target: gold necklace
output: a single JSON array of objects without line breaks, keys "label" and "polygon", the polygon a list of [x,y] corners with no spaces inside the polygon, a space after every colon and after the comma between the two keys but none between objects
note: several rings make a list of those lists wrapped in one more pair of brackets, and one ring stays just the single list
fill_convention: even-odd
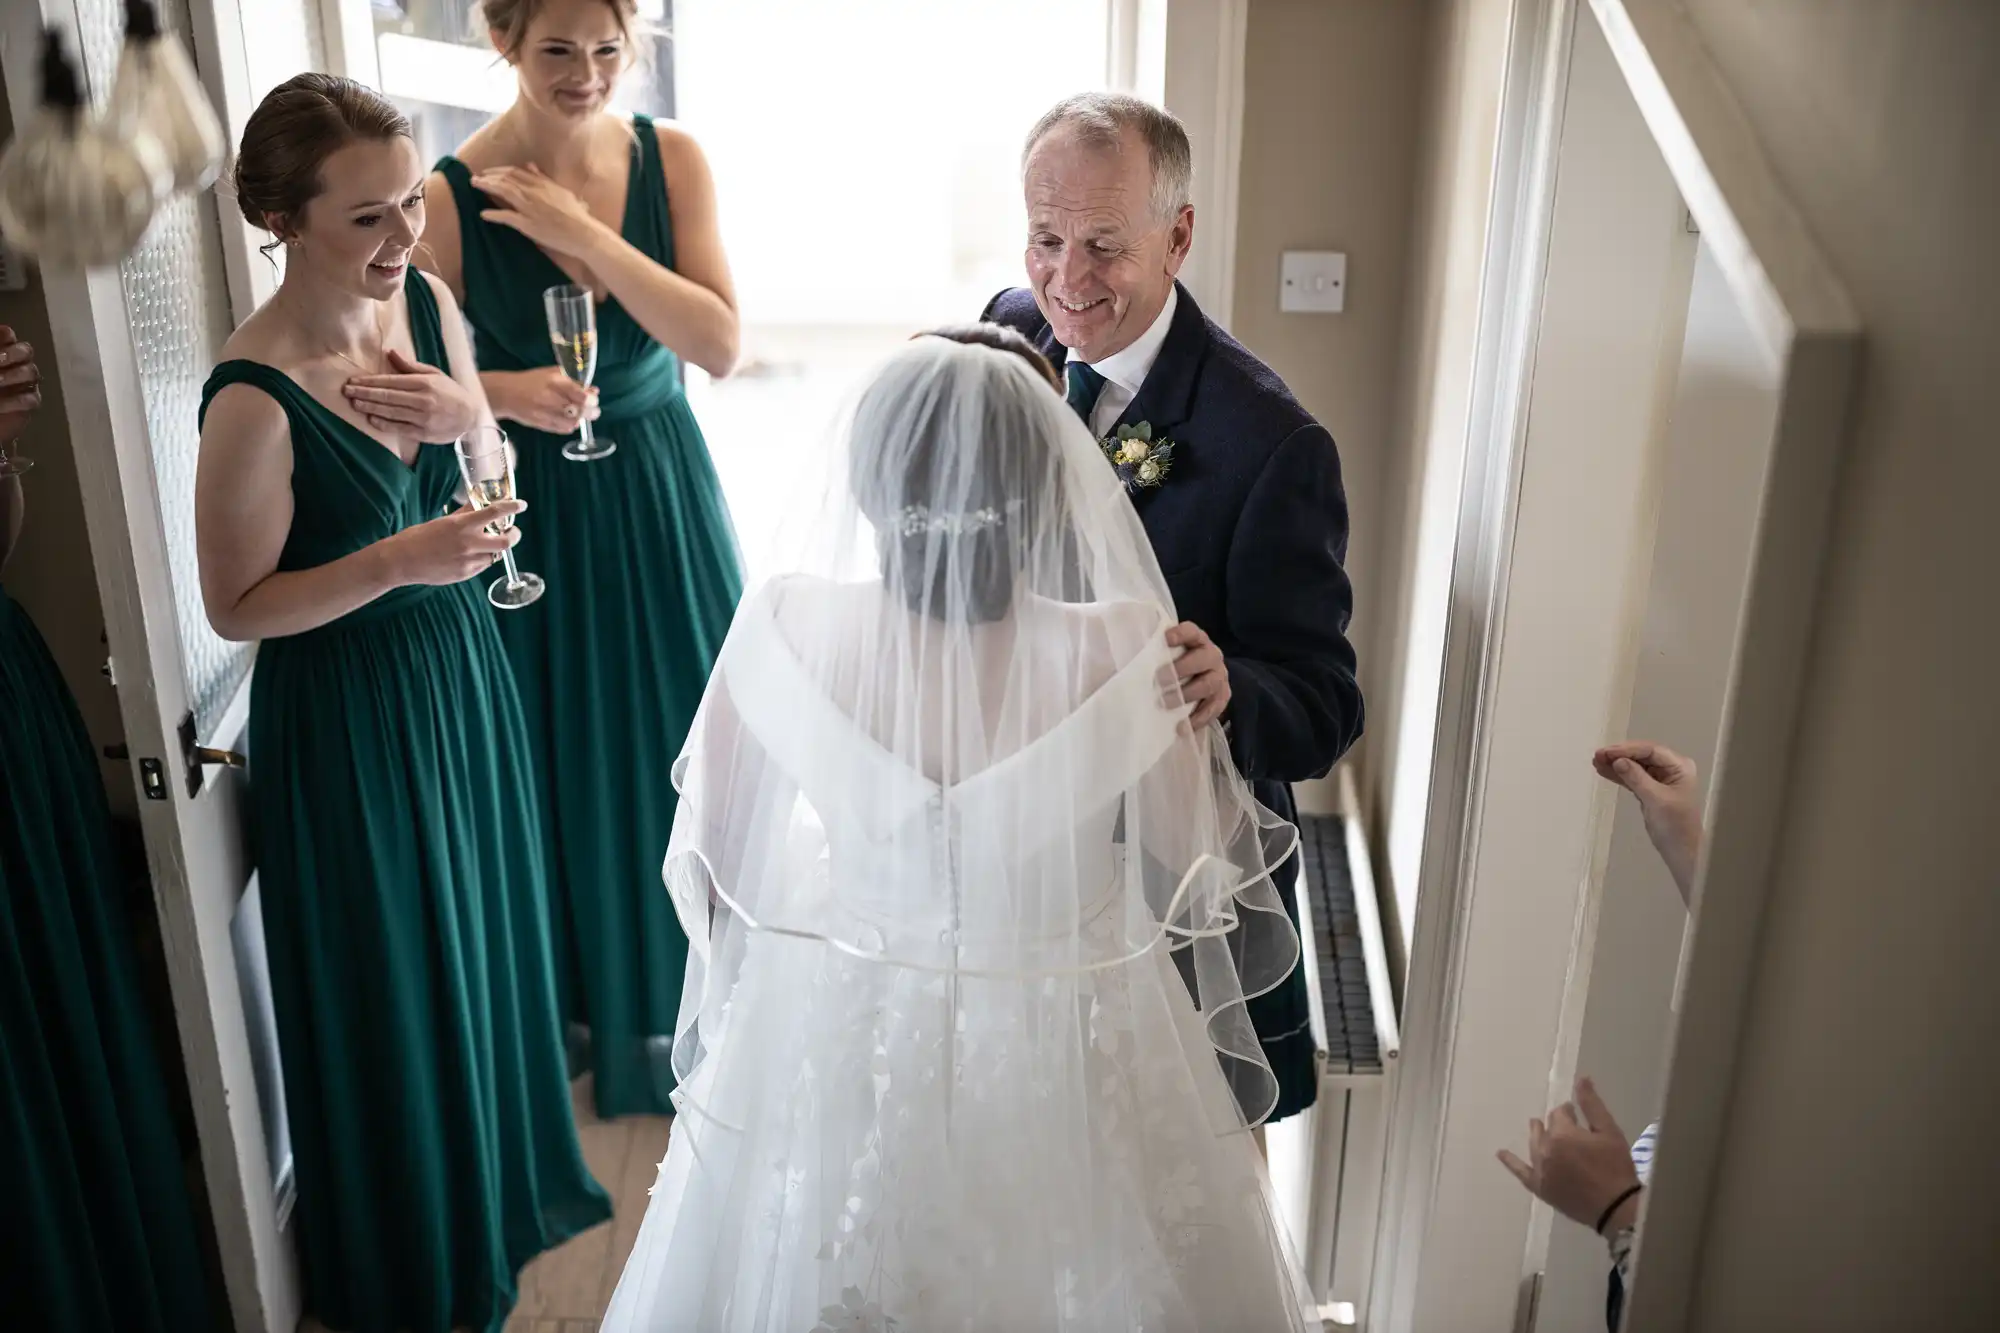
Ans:
[{"label": "gold necklace", "polygon": [[[379,366],[372,370],[321,338],[320,345],[324,351],[346,362],[365,375],[384,373]],[[375,321],[378,335],[376,357],[377,362],[385,361],[387,333],[383,317],[379,312]],[[386,311],[386,303],[377,303],[383,305]]]}]

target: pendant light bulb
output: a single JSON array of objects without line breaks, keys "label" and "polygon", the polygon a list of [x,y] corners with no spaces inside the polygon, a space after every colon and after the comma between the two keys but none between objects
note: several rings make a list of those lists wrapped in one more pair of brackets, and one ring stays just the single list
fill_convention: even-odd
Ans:
[{"label": "pendant light bulb", "polygon": [[227,150],[222,127],[180,42],[163,31],[153,0],[126,0],[125,41],[105,118],[115,133],[132,139],[147,137],[158,143],[174,192],[206,189],[218,176]]},{"label": "pendant light bulb", "polygon": [[0,231],[14,247],[49,266],[96,267],[120,262],[141,240],[159,202],[158,186],[162,168],[157,148],[149,138],[127,144],[92,121],[87,114],[79,74],[63,49],[60,33],[52,28],[45,31],[41,67],[44,89],[40,108],[0,156]]}]

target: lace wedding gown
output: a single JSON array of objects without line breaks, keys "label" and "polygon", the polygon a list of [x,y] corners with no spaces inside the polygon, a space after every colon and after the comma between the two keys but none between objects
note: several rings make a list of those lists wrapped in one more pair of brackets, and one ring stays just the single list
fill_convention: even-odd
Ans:
[{"label": "lace wedding gown", "polygon": [[[644,1223],[602,1326],[606,1333],[1026,1333],[1261,1333],[1309,1329],[1310,1300],[1290,1260],[1249,1128],[1276,1095],[1243,1002],[1286,976],[1299,947],[1268,879],[1296,835],[1251,800],[1216,734],[1189,734],[1172,680],[1164,593],[1064,601],[1036,595],[1033,555],[1013,552],[1029,584],[996,616],[944,616],[890,592],[897,579],[781,578],[745,604],[726,643],[677,775],[682,797],[666,878],[693,945],[676,1052],[678,1117]],[[1083,560],[1095,590],[1125,593],[1101,533],[1070,531],[1064,562]],[[911,542],[959,540],[977,494],[960,497],[949,518],[901,516]],[[1052,415],[1043,425],[1074,457],[1089,444]],[[1113,553],[1140,562],[1122,526]]]}]

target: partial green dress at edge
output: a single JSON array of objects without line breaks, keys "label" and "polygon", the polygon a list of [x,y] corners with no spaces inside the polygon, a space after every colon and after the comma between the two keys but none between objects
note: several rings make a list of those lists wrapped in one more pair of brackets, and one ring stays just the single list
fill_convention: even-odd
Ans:
[{"label": "partial green dress at edge", "polygon": [[0,590],[0,1175],[7,1201],[0,1213],[0,1327],[79,1333],[203,1333],[217,1326],[187,1176],[155,1035],[137,980],[109,809],[92,746],[73,698],[27,612]]},{"label": "partial green dress at edge", "polygon": [[[500,1329],[517,1297],[517,1274],[529,1259],[610,1216],[609,1200],[583,1162],[566,1082],[549,941],[540,826],[525,721],[480,577],[451,587],[404,586],[317,630],[262,642],[253,678],[249,770],[264,923],[297,1182],[297,1217],[308,1313],[346,1333],[445,1333],[453,1328]],[[270,366],[236,359],[215,368],[202,407],[227,384],[249,383],[281,404],[291,427],[294,515],[279,570],[314,568],[452,509],[459,476],[449,446],[424,445],[413,467]],[[420,359],[444,367],[438,310],[426,276],[412,270],[404,290]]]},{"label": "partial green dress at edge", "polygon": [[[597,309],[597,377],[603,415],[594,428],[619,447],[610,457],[578,463],[559,454],[566,438],[503,422],[519,451],[519,493],[529,506],[518,551],[522,565],[547,579],[547,594],[528,610],[498,614],[529,721],[548,841],[550,894],[562,1009],[570,1029],[572,1072],[591,1069],[599,1114],[670,1113],[672,1036],[680,1005],[687,946],[660,877],[677,803],[671,775],[742,590],[734,535],[704,438],[683,394],[676,355],[651,338],[614,298]],[[448,156],[437,167],[452,189],[460,221],[465,300],[481,371],[518,371],[555,365],[541,294],[570,279],[522,234],[480,218],[494,203],[474,188],[466,165]],[[673,267],[674,247],[666,180],[653,121],[636,115],[622,236],[662,266]]]}]

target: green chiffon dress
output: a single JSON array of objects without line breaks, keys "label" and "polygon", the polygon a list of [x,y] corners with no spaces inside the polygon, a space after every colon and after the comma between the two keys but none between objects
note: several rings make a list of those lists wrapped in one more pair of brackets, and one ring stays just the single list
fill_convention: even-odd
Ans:
[{"label": "green chiffon dress", "polygon": [[7,1201],[0,1209],[0,1328],[60,1330],[64,1333],[176,1333],[217,1328],[191,1193],[153,1028],[138,987],[121,899],[124,888],[100,774],[80,714],[43,641],[24,611],[0,589],[0,1179]]},{"label": "green chiffon dress", "polygon": [[[582,1161],[565,1075],[548,934],[540,823],[522,712],[480,577],[451,587],[404,586],[317,630],[262,642],[253,678],[249,770],[264,923],[297,1183],[297,1220],[308,1311],[332,1329],[363,1333],[444,1333],[452,1328],[499,1329],[517,1297],[517,1273],[530,1258],[610,1216],[609,1201]],[[452,448],[426,444],[412,467],[269,365],[239,360],[218,365],[206,386],[203,408],[224,385],[248,383],[280,403],[290,423],[295,513],[278,568],[317,567],[452,509],[459,476]],[[437,304],[425,276],[412,270],[404,290],[419,358],[445,367]]]},{"label": "green chiffon dress", "polygon": [[[734,536],[705,441],[683,394],[676,354],[652,339],[614,299],[597,309],[599,434],[619,446],[610,457],[578,463],[560,456],[564,439],[512,422],[503,423],[520,451],[520,494],[532,507],[518,556],[547,580],[547,594],[528,611],[500,613],[499,624],[529,718],[548,844],[550,897],[562,1009],[568,1024],[573,1072],[591,1069],[600,1115],[670,1114],[672,1034],[680,1005],[687,946],[660,876],[677,803],[671,775],[742,590]],[[541,293],[570,279],[521,233],[480,219],[490,203],[459,159],[446,156],[436,167],[450,185],[459,215],[466,311],[482,371],[517,371],[555,364]],[[636,115],[622,236],[669,269],[675,255],[666,181],[653,122]]]}]

